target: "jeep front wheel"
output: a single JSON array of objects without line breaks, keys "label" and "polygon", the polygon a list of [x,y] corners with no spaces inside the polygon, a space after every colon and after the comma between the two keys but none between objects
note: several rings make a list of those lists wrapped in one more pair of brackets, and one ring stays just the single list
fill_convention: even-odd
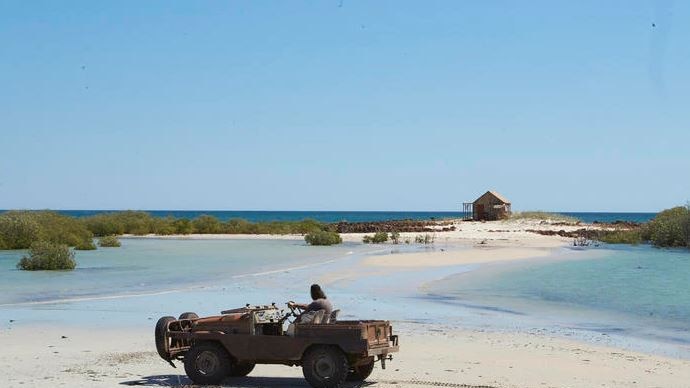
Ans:
[{"label": "jeep front wheel", "polygon": [[202,385],[218,384],[228,375],[231,362],[229,355],[223,347],[218,344],[212,343],[200,343],[192,347],[184,356],[184,365],[186,374],[194,383]]},{"label": "jeep front wheel", "polygon": [[155,343],[157,351],[160,357],[167,361],[171,360],[170,359],[168,351],[169,350],[167,332],[169,323],[175,321],[175,317],[167,316],[159,319],[156,325],[155,330]]},{"label": "jeep front wheel", "polygon": [[338,388],[342,386],[345,381],[349,371],[349,367],[347,359],[345,355],[339,348],[331,346],[316,346],[306,352],[303,358],[303,363],[302,367],[304,376],[311,386],[315,388]]}]

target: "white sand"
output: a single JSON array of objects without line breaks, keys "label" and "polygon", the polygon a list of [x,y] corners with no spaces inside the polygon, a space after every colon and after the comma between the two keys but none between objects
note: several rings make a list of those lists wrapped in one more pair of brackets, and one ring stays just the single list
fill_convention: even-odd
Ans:
[{"label": "white sand", "polygon": [[[452,225],[456,227],[456,231],[445,231],[429,232],[428,234],[433,235],[437,244],[450,243],[476,244],[482,242],[486,242],[492,245],[525,246],[534,246],[551,247],[570,243],[571,239],[554,236],[546,236],[526,231],[531,230],[557,231],[562,230],[569,232],[584,228],[600,228],[597,226],[584,224],[580,225],[563,225],[537,220],[512,220],[488,222],[470,222],[455,220]],[[270,239],[303,240],[305,236],[295,234],[279,235],[215,234],[191,234],[187,235],[171,235],[167,236],[151,235],[137,236],[124,234],[123,238],[183,239],[196,240],[241,239]],[[364,235],[372,235],[373,233],[350,233],[341,235],[344,241],[361,242]],[[403,244],[407,240],[414,241],[414,236],[427,234],[428,233],[401,233],[400,239]]]},{"label": "white sand", "polygon": [[[414,325],[406,324],[400,332],[401,350],[383,371],[378,365],[370,379],[374,387],[441,386],[459,387],[463,384],[521,388],[564,387],[581,388],[604,387],[688,387],[690,380],[690,362],[596,346],[531,334],[510,334],[449,330],[439,326]],[[79,330],[74,327],[17,327],[0,331],[0,342],[4,350],[0,354],[0,363],[3,367],[3,387],[111,387],[136,385],[151,386],[176,386],[189,384],[180,363],[175,370],[158,357],[153,348],[151,331],[136,329],[104,330]],[[306,387],[300,368],[294,367],[259,365],[247,379],[225,381],[224,387]]]}]

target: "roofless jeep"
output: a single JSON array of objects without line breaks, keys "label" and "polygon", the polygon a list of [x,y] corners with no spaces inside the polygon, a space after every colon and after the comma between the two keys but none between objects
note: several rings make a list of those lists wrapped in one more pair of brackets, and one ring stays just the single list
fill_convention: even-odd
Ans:
[{"label": "roofless jeep", "polygon": [[[391,353],[398,351],[398,336],[393,334],[389,321],[373,320],[345,321],[337,320],[338,309],[327,317],[323,316],[324,311],[302,313],[300,309],[289,304],[287,313],[273,304],[269,306],[247,306],[237,309],[224,311],[218,316],[200,318],[194,313],[184,313],[177,319],[168,316],[160,318],[155,329],[155,338],[157,350],[160,356],[174,367],[173,360],[183,360],[186,375],[197,385],[218,384],[227,377],[240,377],[248,375],[256,364],[281,364],[289,366],[302,366],[304,377],[313,388],[340,388],[347,381],[364,381],[372,372],[375,362],[380,361],[383,369],[387,360],[392,358]],[[284,323],[290,324],[285,331]]]}]

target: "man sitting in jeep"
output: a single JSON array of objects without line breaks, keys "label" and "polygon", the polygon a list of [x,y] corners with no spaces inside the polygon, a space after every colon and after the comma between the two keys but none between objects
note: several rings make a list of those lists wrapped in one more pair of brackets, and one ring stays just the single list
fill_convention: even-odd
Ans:
[{"label": "man sitting in jeep", "polygon": [[312,302],[308,304],[301,304],[290,301],[289,303],[292,307],[296,307],[304,310],[304,313],[313,312],[321,310],[324,310],[324,317],[330,317],[333,310],[333,307],[331,303],[327,298],[325,294],[321,288],[318,284],[312,284],[310,290]]}]

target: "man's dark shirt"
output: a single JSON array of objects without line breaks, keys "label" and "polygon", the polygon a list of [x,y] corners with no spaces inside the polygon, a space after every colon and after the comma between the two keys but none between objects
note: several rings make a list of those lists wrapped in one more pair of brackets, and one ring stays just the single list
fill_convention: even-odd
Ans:
[{"label": "man's dark shirt", "polygon": [[325,310],[324,315],[324,317],[329,317],[333,309],[333,307],[330,301],[326,299],[317,299],[310,303],[307,307],[306,311],[312,311]]}]

